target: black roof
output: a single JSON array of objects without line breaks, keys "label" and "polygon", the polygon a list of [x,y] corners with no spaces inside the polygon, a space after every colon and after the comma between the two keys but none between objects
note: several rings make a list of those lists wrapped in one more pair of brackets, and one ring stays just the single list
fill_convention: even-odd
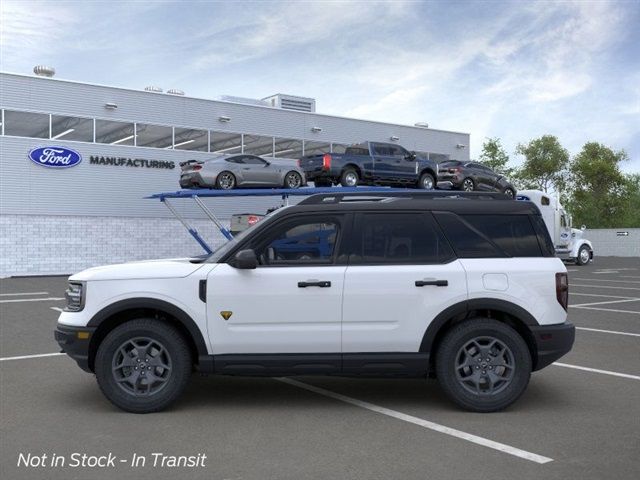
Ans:
[{"label": "black roof", "polygon": [[513,200],[500,193],[483,193],[475,192],[471,193],[439,191],[423,192],[416,192],[393,194],[373,194],[361,193],[353,194],[321,194],[308,197],[295,206],[288,208],[286,212],[354,211],[384,211],[405,210],[428,211],[447,211],[460,214],[540,214],[539,210],[532,202]]}]

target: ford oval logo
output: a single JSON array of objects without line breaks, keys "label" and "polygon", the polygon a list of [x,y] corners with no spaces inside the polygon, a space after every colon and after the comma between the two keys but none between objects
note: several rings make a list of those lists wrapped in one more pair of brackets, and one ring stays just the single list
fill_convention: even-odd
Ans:
[{"label": "ford oval logo", "polygon": [[41,166],[53,168],[67,168],[72,167],[78,164],[82,161],[82,156],[76,151],[64,147],[50,146],[48,147],[41,147],[33,149],[29,152],[28,156],[31,161]]}]

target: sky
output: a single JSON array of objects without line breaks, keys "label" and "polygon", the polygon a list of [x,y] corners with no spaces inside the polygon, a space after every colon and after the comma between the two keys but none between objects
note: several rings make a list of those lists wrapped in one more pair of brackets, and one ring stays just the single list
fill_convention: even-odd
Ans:
[{"label": "sky", "polygon": [[258,98],[280,92],[316,98],[317,112],[408,125],[425,121],[433,128],[471,133],[471,158],[478,157],[485,137],[499,137],[516,165],[523,160],[514,153],[517,145],[544,134],[554,134],[574,156],[588,140],[626,151],[631,159],[621,166],[625,172],[640,172],[640,0],[612,1],[331,1],[317,2],[107,1],[50,1],[42,2],[2,0],[0,7],[0,71],[30,74],[35,64],[54,65],[58,78],[138,89],[150,85],[184,90],[188,96],[211,98],[227,95]]}]

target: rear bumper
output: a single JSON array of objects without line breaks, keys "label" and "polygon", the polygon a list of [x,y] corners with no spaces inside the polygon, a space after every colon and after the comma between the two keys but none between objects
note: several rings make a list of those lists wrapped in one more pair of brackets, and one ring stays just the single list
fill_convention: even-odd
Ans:
[{"label": "rear bumper", "polygon": [[575,339],[575,326],[568,322],[562,324],[535,326],[530,327],[532,333],[535,341],[537,352],[537,360],[533,369],[535,371],[544,368],[563,356],[571,350]]},{"label": "rear bumper", "polygon": [[76,361],[79,367],[87,372],[92,373],[89,366],[89,347],[91,339],[96,329],[91,327],[75,327],[58,324],[54,332],[54,337],[63,352]]},{"label": "rear bumper", "polygon": [[209,186],[200,173],[187,173],[181,175],[180,180],[180,188],[188,188],[209,187]]}]

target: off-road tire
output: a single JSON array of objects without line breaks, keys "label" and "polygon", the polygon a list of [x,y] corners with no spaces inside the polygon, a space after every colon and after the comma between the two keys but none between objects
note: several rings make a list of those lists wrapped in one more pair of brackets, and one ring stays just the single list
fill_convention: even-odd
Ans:
[{"label": "off-road tire", "polygon": [[[148,318],[141,318],[128,321],[114,328],[100,343],[95,359],[95,373],[98,384],[103,393],[111,403],[123,410],[134,413],[147,413],[156,412],[164,409],[174,402],[184,390],[189,380],[192,369],[192,358],[188,345],[181,332],[169,324],[160,320]],[[113,371],[113,364],[122,345],[131,340],[141,338],[150,339],[162,345],[170,358],[171,368],[168,373],[164,386],[157,392],[146,395],[137,395],[128,392],[120,386]]]},{"label": "off-road tire", "polygon": [[[454,402],[464,409],[476,412],[494,412],[504,409],[516,401],[525,390],[528,384],[532,368],[531,355],[526,343],[517,331],[505,324],[494,319],[482,318],[473,318],[462,322],[454,326],[447,332],[437,348],[436,363],[436,374],[439,382],[446,395]],[[510,381],[500,390],[495,393],[471,393],[458,378],[456,367],[456,363],[460,358],[460,353],[464,346],[469,344],[474,339],[487,337],[495,339],[502,343],[511,352],[514,369]],[[486,357],[478,362],[479,374],[482,370],[481,364],[486,364]],[[496,358],[491,356],[492,362]]]}]

